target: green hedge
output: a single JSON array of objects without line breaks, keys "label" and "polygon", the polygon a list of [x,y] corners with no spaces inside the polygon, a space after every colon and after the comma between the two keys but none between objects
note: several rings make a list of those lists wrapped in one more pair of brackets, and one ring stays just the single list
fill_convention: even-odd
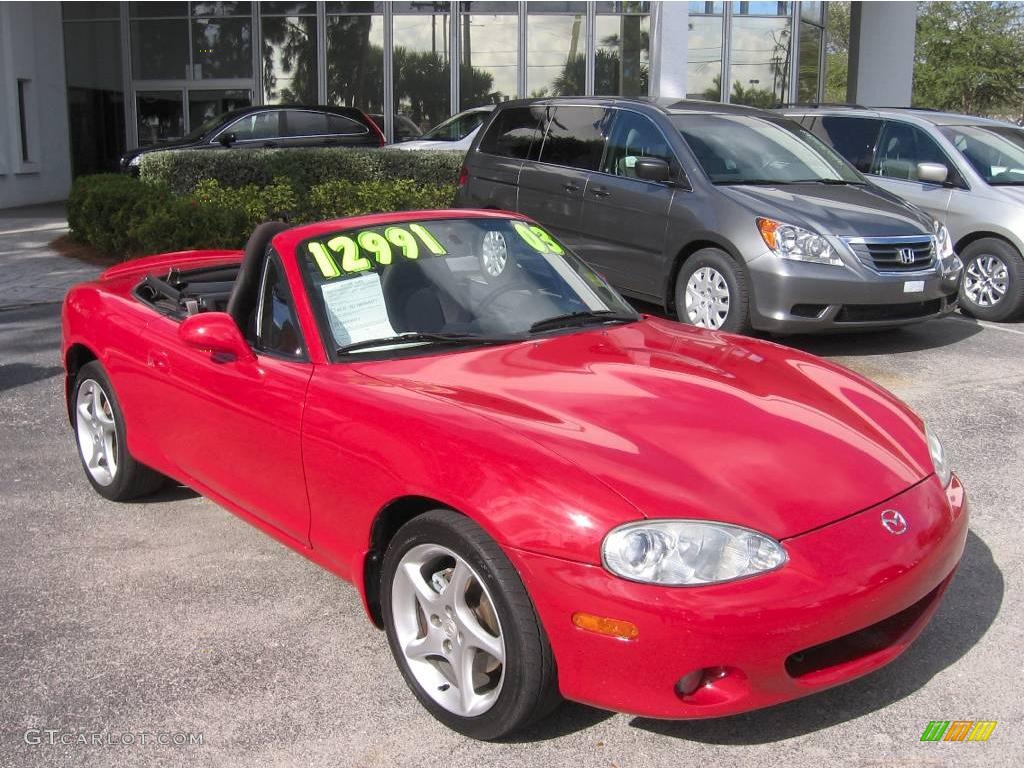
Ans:
[{"label": "green hedge", "polygon": [[276,178],[288,178],[298,192],[304,194],[319,184],[339,180],[363,182],[405,179],[424,185],[440,185],[455,184],[464,158],[460,152],[413,151],[340,148],[187,150],[147,153],[140,160],[140,179],[152,184],[164,185],[177,195],[191,194],[202,181],[214,179],[227,188],[269,184]]},{"label": "green hedge", "polygon": [[454,199],[455,183],[425,183],[410,179],[355,181],[341,178],[317,183],[306,189],[284,174],[260,182],[231,187],[211,177],[197,182],[189,193],[176,194],[169,185],[120,175],[103,174],[76,178],[68,200],[68,221],[74,238],[120,257],[193,248],[242,248],[254,226],[263,221],[277,219],[300,223],[366,213],[451,207]]}]

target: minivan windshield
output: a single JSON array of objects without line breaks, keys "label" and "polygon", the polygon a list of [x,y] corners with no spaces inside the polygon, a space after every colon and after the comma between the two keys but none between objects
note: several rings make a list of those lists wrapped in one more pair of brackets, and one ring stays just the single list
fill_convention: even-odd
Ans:
[{"label": "minivan windshield", "polygon": [[1024,131],[1015,127],[977,126],[944,126],[939,129],[950,141],[983,179],[992,186],[1011,186],[1024,185]]},{"label": "minivan windshield", "polygon": [[376,352],[428,353],[462,347],[506,343],[556,331],[638,320],[638,314],[597,274],[555,240],[545,229],[526,221],[500,217],[411,220],[337,231],[306,241],[297,251],[324,334],[330,339],[339,359]]},{"label": "minivan windshield", "polygon": [[671,116],[673,123],[679,130],[712,183],[719,185],[738,184],[788,184],[804,182],[815,182],[839,184],[864,184],[864,179],[837,154],[809,132],[792,123],[773,121],[746,115],[706,114],[679,114]]}]

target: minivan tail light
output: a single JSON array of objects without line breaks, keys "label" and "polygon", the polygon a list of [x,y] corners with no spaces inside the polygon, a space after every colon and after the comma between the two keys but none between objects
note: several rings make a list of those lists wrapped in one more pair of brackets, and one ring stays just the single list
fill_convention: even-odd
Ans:
[{"label": "minivan tail light", "polygon": [[458,187],[461,188],[465,186],[469,178],[469,174],[467,166],[464,164],[461,168],[459,173],[458,182]]}]

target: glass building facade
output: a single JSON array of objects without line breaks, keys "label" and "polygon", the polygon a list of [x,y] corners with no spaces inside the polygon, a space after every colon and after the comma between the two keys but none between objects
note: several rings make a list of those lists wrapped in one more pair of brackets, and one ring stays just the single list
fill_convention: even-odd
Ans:
[{"label": "glass building facade", "polygon": [[658,63],[673,60],[686,50],[686,96],[764,106],[820,98],[824,9],[822,2],[689,2],[687,24],[661,23],[658,2],[590,2],[98,2],[62,4],[73,174],[112,170],[124,148],[180,138],[223,111],[252,104],[315,103],[353,106],[380,117],[389,138],[395,134],[396,116],[426,129],[464,108],[522,97],[595,94],[640,97],[664,95],[653,78]]}]

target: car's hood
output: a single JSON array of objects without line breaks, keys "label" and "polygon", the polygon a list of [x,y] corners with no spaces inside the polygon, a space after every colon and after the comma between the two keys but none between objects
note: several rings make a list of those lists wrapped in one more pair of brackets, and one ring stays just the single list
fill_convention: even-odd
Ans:
[{"label": "car's hood", "polygon": [[480,413],[531,438],[593,474],[650,517],[685,517],[717,520],[750,526],[779,538],[791,537],[869,507],[907,489],[933,471],[918,418],[897,400],[869,382],[827,361],[770,343],[693,329],[663,320],[650,319],[601,331],[578,332],[527,343],[361,365],[370,376],[426,393]]},{"label": "car's hood", "polygon": [[825,235],[873,237],[917,235],[931,232],[930,221],[924,214],[892,194],[873,185],[829,185],[812,182],[779,186],[756,186],[722,185],[716,187],[728,197],[748,209],[753,215],[779,219],[792,224],[811,228]]}]

